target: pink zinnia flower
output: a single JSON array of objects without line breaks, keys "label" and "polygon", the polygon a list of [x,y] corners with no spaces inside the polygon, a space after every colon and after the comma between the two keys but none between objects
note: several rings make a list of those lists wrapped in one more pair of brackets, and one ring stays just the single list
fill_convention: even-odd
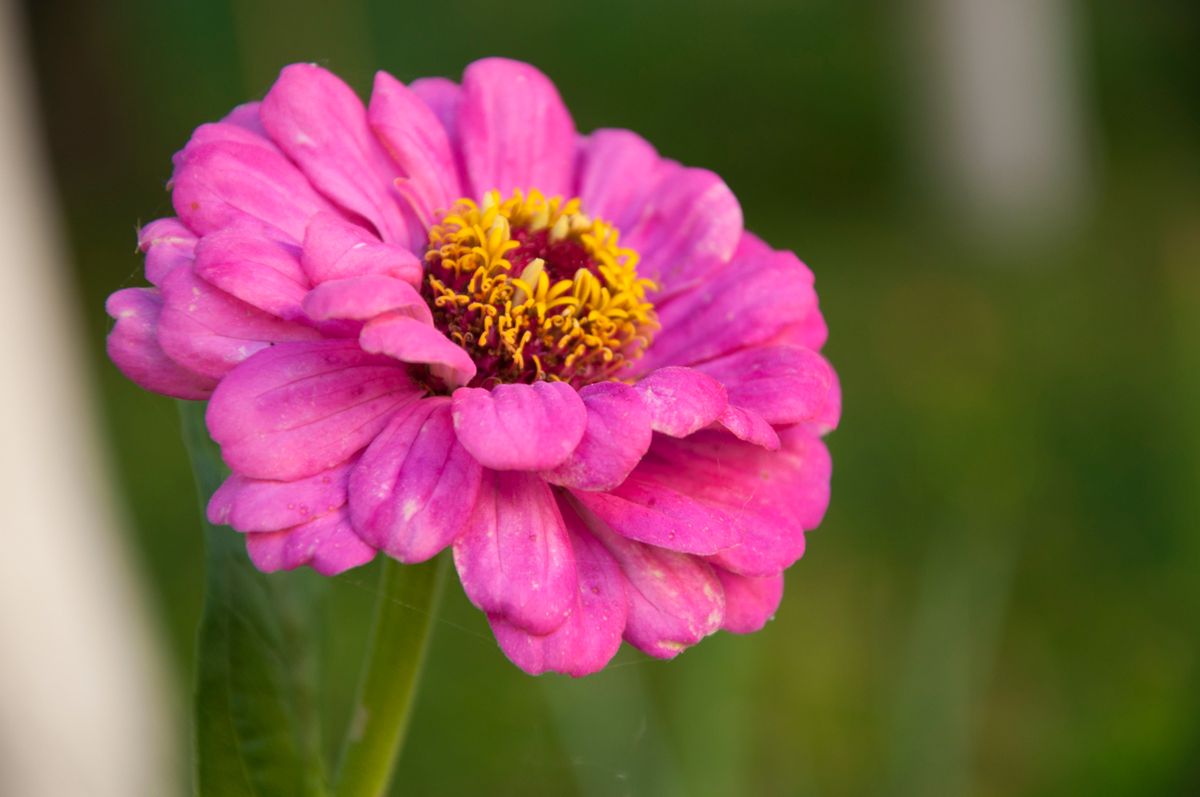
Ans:
[{"label": "pink zinnia flower", "polygon": [[329,575],[366,563],[379,551],[407,563],[425,561],[450,546],[466,596],[485,613],[504,652],[526,672],[592,673],[606,665],[624,639],[652,656],[669,658],[720,628],[743,634],[761,628],[780,603],[783,571],[803,553],[805,531],[817,526],[827,506],[831,462],[821,436],[836,425],[841,402],[835,374],[818,352],[827,337],[809,269],[790,252],[775,251],[744,229],[738,201],[715,174],[666,160],[634,132],[606,129],[580,137],[552,82],[528,64],[490,58],[468,66],[461,84],[434,77],[404,85],[381,71],[367,107],[339,78],[314,65],[289,65],[265,97],[197,130],[176,158],[170,188],[177,217],[150,222],[140,233],[150,287],[121,290],[109,298],[111,358],[126,375],[147,389],[186,399],[210,399],[206,422],[232,473],[208,505],[211,519],[245,533],[250,557],[264,572],[307,565]]}]

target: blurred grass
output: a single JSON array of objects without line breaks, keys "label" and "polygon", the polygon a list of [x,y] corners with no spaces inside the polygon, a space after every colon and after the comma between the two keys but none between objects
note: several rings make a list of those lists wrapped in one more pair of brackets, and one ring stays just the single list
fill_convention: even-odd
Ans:
[{"label": "blurred grass", "polygon": [[[1035,244],[1010,248],[974,239],[930,196],[928,178],[910,167],[908,133],[914,101],[897,32],[904,5],[861,2],[634,3],[499,7],[490,4],[266,3],[45,0],[27,3],[37,50],[42,104],[78,272],[78,291],[117,473],[132,515],[129,535],[184,695],[202,589],[202,541],[173,406],[126,383],[103,359],[104,295],[140,280],[134,225],[169,212],[169,159],[195,126],[266,90],[279,66],[294,59],[325,62],[365,94],[376,66],[402,77],[458,73],[468,60],[492,53],[530,59],[556,79],[581,129],[627,125],[645,134],[667,155],[719,171],[740,196],[749,226],[814,266],[846,399],[843,427],[833,437],[834,505],[790,579],[778,619],[755,637],[717,636],[668,665],[625,651],[608,671],[585,681],[525,677],[502,658],[480,617],[452,587],[438,631],[396,793],[857,795],[862,794],[1194,794],[1200,792],[1200,578],[1200,420],[1200,94],[1200,16],[1191,2],[1081,4],[1097,191],[1081,225]],[[376,579],[371,567],[335,579],[325,618],[325,714],[344,724]]]}]

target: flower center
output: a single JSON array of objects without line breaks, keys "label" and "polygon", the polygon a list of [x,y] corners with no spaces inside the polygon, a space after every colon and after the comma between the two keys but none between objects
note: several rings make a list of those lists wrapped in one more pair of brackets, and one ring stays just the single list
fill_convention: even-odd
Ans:
[{"label": "flower center", "polygon": [[539,379],[565,381],[576,386],[616,378],[623,366],[642,355],[659,323],[645,293],[656,288],[652,281],[637,277],[638,253],[618,245],[618,231],[610,224],[582,213],[578,199],[546,198],[537,191],[517,192],[503,200],[498,191],[488,192],[481,205],[461,198],[430,231],[423,291],[439,329],[470,353],[479,370],[471,385],[487,387],[500,383],[531,383]]}]

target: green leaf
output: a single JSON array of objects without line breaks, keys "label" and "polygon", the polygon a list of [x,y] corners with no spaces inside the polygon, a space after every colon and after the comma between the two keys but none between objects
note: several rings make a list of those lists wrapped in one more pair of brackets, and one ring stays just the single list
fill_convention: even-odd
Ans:
[{"label": "green leaf", "polygon": [[[243,796],[294,795],[317,797],[326,793],[314,696],[317,666],[315,618],[320,578],[308,573],[260,574],[249,561],[240,535],[228,528],[205,525],[207,556],[206,596],[198,639],[194,703],[195,781],[197,795]],[[195,474],[202,509],[226,473],[217,448],[208,437],[203,418],[204,404],[179,402],[183,431]]]}]

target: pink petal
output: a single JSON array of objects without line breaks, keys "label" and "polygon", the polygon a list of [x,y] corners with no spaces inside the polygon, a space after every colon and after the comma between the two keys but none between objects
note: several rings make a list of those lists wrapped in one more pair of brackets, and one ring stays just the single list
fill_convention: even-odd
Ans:
[{"label": "pink petal", "polygon": [[260,112],[262,102],[252,101],[237,106],[224,117],[223,122],[248,130],[265,139],[268,137],[262,126]]},{"label": "pink petal", "polygon": [[711,424],[720,418],[727,405],[726,390],[715,379],[691,368],[665,367],[657,370],[640,380],[635,386],[649,412],[652,430],[675,437],[685,437]]},{"label": "pink petal", "polygon": [[139,250],[145,254],[145,273],[148,281],[157,286],[161,285],[166,276],[177,267],[192,262],[197,238],[178,218],[171,217],[156,220],[144,226],[139,232],[138,244]]},{"label": "pink petal", "polygon": [[607,665],[619,648],[628,612],[628,600],[625,593],[625,581],[614,559],[583,527],[570,508],[560,505],[577,566],[578,583],[574,606],[565,622],[550,634],[539,636],[528,632],[497,615],[488,616],[491,626],[501,648],[510,659],[527,673],[536,675],[549,671],[579,677],[597,672]]},{"label": "pink petal", "polygon": [[[459,153],[459,117],[463,95],[462,88],[450,79],[439,77],[429,77],[416,79],[408,87],[435,115],[441,123],[446,133],[452,152]],[[458,173],[460,177],[459,184],[463,184],[461,177],[463,171],[460,166]]]},{"label": "pink petal", "polygon": [[426,302],[411,284],[395,278],[381,275],[371,275],[323,282],[307,294],[303,300],[303,308],[308,317],[316,321],[336,319],[366,321],[388,312],[398,312],[432,325],[432,315]]},{"label": "pink petal", "polygon": [[411,90],[385,72],[377,72],[367,113],[370,126],[400,169],[402,176],[399,186],[403,194],[409,199],[425,226],[429,226],[464,193],[460,185],[454,155],[446,130],[432,110]]},{"label": "pink petal", "polygon": [[554,470],[542,474],[551,483],[582,490],[608,490],[620,484],[648,450],[652,435],[649,413],[637,392],[626,384],[615,382],[602,382],[583,387],[579,394],[587,410],[586,428],[582,439],[569,458]]},{"label": "pink petal", "polygon": [[436,116],[444,128],[453,151],[459,152],[459,117],[463,95],[462,88],[452,80],[441,77],[418,78],[409,84],[409,88]]},{"label": "pink petal", "polygon": [[207,144],[222,143],[243,144],[278,153],[278,149],[266,134],[261,125],[259,114],[261,103],[252,102],[238,106],[219,122],[202,125],[194,130],[185,148],[173,155],[172,160],[177,168],[183,164],[197,147]]},{"label": "pink petal", "polygon": [[261,111],[262,124],[281,150],[295,162],[318,190],[341,207],[369,221],[384,241],[411,248],[425,242],[402,211],[392,185],[399,172],[368,127],[366,112],[360,100],[346,84],[327,70],[312,64],[293,64],[283,69],[280,76],[263,101]]},{"label": "pink petal", "polygon": [[575,560],[559,509],[548,486],[538,475],[529,473],[486,471],[476,505],[465,533],[457,538],[453,545],[455,563],[466,594],[473,604],[490,615],[500,615],[509,622],[535,634],[548,634],[562,625],[574,605],[578,588]]},{"label": "pink petal", "polygon": [[714,569],[722,585],[725,596],[725,614],[722,628],[733,633],[745,634],[759,631],[772,619],[781,601],[784,587],[783,573],[778,573],[760,577],[741,576],[718,567]]},{"label": "pink petal", "polygon": [[674,551],[710,556],[738,544],[741,539],[737,522],[738,508],[698,501],[703,485],[697,485],[687,462],[680,457],[665,457],[655,451],[662,445],[654,447],[621,485],[608,492],[573,491],[573,497],[614,531],[624,537]]},{"label": "pink petal", "polygon": [[183,399],[203,399],[208,397],[215,386],[215,380],[184,368],[165,354],[158,340],[158,327],[163,301],[157,290],[152,288],[128,288],[112,294],[106,302],[106,311],[116,322],[107,339],[108,356],[125,376],[145,389]]},{"label": "pink petal", "polygon": [[640,253],[639,275],[656,281],[660,290],[655,300],[660,302],[702,282],[713,272],[732,258],[742,233],[742,210],[728,187],[717,175],[702,169],[676,167],[668,171],[646,200],[637,225],[623,232],[622,242]]},{"label": "pink petal", "polygon": [[375,552],[355,535],[344,508],[296,527],[280,531],[251,533],[246,535],[247,551],[252,561],[259,570],[267,573],[282,570],[290,570],[307,565],[323,575],[332,576],[367,563],[374,557]]},{"label": "pink petal", "polygon": [[481,467],[459,444],[453,432],[448,399],[437,397],[415,402],[401,409],[367,449],[350,479],[352,518],[361,538],[406,564],[426,560],[440,552],[465,529],[480,490]]},{"label": "pink petal", "polygon": [[610,222],[622,231],[630,231],[636,227],[646,209],[647,200],[668,168],[652,145],[636,134],[626,130],[602,129],[594,132],[585,139],[580,151],[580,168],[578,176],[578,193],[585,211]]},{"label": "pink petal", "polygon": [[206,236],[196,245],[194,272],[203,280],[237,298],[269,314],[291,321],[303,320],[300,303],[308,289],[308,281],[297,259],[298,249],[272,240],[255,231],[234,226]]},{"label": "pink petal", "polygon": [[659,310],[659,319],[662,326],[649,349],[638,363],[644,372],[666,365],[686,365],[701,362],[748,347],[764,344],[816,307],[816,295],[808,278],[808,269],[791,252],[775,252],[766,257],[745,257],[736,259],[694,290],[677,297]]},{"label": "pink petal", "polygon": [[499,58],[489,58],[474,62],[464,71],[462,103],[459,122],[465,167],[475,197],[495,188],[506,196],[515,189],[537,189],[547,196],[568,194],[571,190],[575,144],[574,124],[553,83],[539,71],[528,64]]},{"label": "pink petal", "polygon": [[452,400],[454,427],[463,445],[483,466],[499,470],[550,470],[564,463],[579,444],[586,428],[588,417],[587,409],[575,389],[564,383],[539,381],[533,384],[502,384],[490,390],[479,388],[461,388],[454,392]]},{"label": "pink petal", "polygon": [[801,556],[804,550],[804,532],[817,527],[829,500],[829,457],[821,441],[789,428],[780,434],[782,448],[774,453],[733,439],[728,436],[705,431],[685,440],[656,439],[650,453],[625,484],[633,482],[643,470],[661,486],[691,498],[698,507],[726,516],[737,543],[712,554],[713,563],[745,575],[765,575],[783,570]]},{"label": "pink petal", "polygon": [[832,370],[824,358],[811,350],[792,346],[775,346],[748,349],[697,365],[696,369],[708,374],[724,384],[731,404],[757,413],[771,424],[789,424],[810,422],[821,416],[831,399],[831,390],[835,380]]},{"label": "pink petal", "polygon": [[647,654],[659,658],[671,658],[717,630],[723,621],[724,597],[720,583],[711,566],[699,558],[641,544],[614,534],[593,518],[584,517],[589,528],[614,557],[627,581],[629,609],[624,638]]},{"label": "pink petal", "polygon": [[162,288],[165,302],[159,325],[159,340],[166,354],[187,368],[210,377],[220,378],[236,365],[255,353],[277,342],[315,340],[321,335],[310,327],[285,321],[241,301],[196,277],[189,266],[173,270],[165,279]]},{"label": "pink petal", "polygon": [[739,439],[773,451],[780,447],[780,440],[774,428],[756,411],[730,404],[719,418],[717,423]]},{"label": "pink petal", "polygon": [[[805,304],[794,317],[771,338],[764,345],[786,345],[802,347],[819,352],[826,341],[828,333],[826,324],[817,304],[815,292],[811,304]],[[751,262],[759,262],[772,257],[775,253],[772,248],[752,233],[745,232],[733,259]],[[806,265],[800,262],[800,270],[795,277],[811,287],[815,281],[813,274]]]},{"label": "pink petal", "polygon": [[207,517],[212,524],[230,525],[241,532],[261,532],[282,530],[297,526],[334,511],[346,503],[348,480],[356,460],[351,459],[330,469],[305,478],[289,481],[276,481],[251,479],[237,473],[231,474],[211,498],[207,508]]},{"label": "pink petal", "polygon": [[423,266],[419,258],[406,248],[382,242],[373,234],[333,213],[323,213],[312,217],[305,234],[301,262],[313,285],[327,281],[367,275],[380,275],[394,277],[418,286],[423,276]]},{"label": "pink petal", "polygon": [[[333,210],[332,206],[315,192],[303,174],[271,144],[234,125],[220,124],[198,128],[192,142],[178,155],[178,165],[172,181],[172,200],[178,216],[194,232],[203,235],[237,223],[266,224],[291,243],[302,240],[308,220],[315,213]],[[238,131],[236,136],[221,138],[205,137],[202,131],[215,129]]]},{"label": "pink petal", "polygon": [[411,317],[407,309],[399,312],[391,312],[373,319],[364,326],[358,342],[365,351],[387,355],[405,363],[429,365],[432,373],[452,388],[465,384],[476,374],[476,366],[466,351],[451,341],[429,322]]},{"label": "pink petal", "polygon": [[836,372],[831,368],[832,381],[825,405],[820,413],[811,423],[802,425],[813,435],[822,436],[837,428],[840,419],[842,404],[842,397],[840,385]]},{"label": "pink petal", "polygon": [[303,479],[338,465],[368,444],[386,426],[393,412],[422,393],[394,362],[362,352],[353,341],[330,340],[311,343],[284,343],[258,353],[226,376],[214,393],[206,414],[210,435],[221,445],[224,458],[231,468],[251,478],[283,480]]}]

